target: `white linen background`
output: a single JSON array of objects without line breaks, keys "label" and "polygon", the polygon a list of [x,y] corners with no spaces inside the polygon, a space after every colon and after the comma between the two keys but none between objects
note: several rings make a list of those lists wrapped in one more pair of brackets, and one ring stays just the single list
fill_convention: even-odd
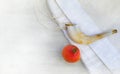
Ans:
[{"label": "white linen background", "polygon": [[[61,49],[67,44],[67,40],[64,37],[60,30],[57,31],[45,28],[38,22],[35,11],[35,5],[34,1],[36,0],[0,0],[0,74],[74,74],[78,74],[82,72],[83,72],[87,71],[80,65],[83,65],[79,62],[75,64],[69,64],[65,62],[61,56]],[[45,24],[48,23],[49,20],[45,19],[47,18],[41,15],[41,23]],[[43,5],[45,0],[40,0],[41,4],[40,2],[41,7]],[[56,25],[54,24],[47,24],[52,28]]]},{"label": "white linen background", "polygon": [[[40,8],[40,10],[44,13],[48,13],[48,8],[47,10],[45,0],[0,0],[0,74],[82,74],[88,74],[87,70],[86,70],[81,62],[80,62],[73,64],[69,64],[64,61],[61,56],[61,49],[67,44],[68,44],[67,40],[65,39],[61,31],[57,29],[57,25],[52,22],[49,18],[42,14],[38,12]],[[119,0],[89,0],[80,0],[80,4],[81,3],[83,7],[95,21],[101,29],[105,30],[110,28],[114,24],[120,24],[119,19],[120,17],[119,12],[120,14],[120,9]],[[103,26],[104,24],[104,28],[102,28]],[[44,24],[45,26],[42,25]]]}]

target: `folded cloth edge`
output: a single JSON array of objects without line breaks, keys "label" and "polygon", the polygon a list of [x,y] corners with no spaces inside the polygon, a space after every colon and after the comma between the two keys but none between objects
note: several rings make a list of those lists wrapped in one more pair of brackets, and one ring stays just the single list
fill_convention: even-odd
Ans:
[{"label": "folded cloth edge", "polygon": [[[89,47],[87,46],[82,45],[75,43],[71,40],[70,39],[67,35],[65,30],[63,30],[64,33],[67,38],[70,42],[70,43],[75,45],[79,47],[81,49],[82,53],[82,57],[85,57],[83,58],[82,58],[86,66],[91,73],[95,72],[96,71],[100,71],[103,72],[98,74],[104,74],[102,73],[109,74],[110,74],[110,72],[106,67],[101,61]],[[49,0],[51,1],[48,0],[48,4],[50,9],[51,9],[52,15],[55,17],[57,17],[56,20],[61,28],[61,25],[63,27],[65,23],[68,23],[69,22],[68,19],[67,20],[65,16],[64,18],[64,14],[60,12],[59,8],[56,3],[55,0]],[[89,53],[86,51],[90,51],[89,52],[90,55],[86,54]],[[93,63],[98,63],[95,65],[93,65]],[[87,50],[84,49],[86,46]],[[93,58],[97,58],[95,59],[93,60]],[[88,60],[92,60],[92,61],[88,61]],[[58,16],[61,15],[63,16]]]}]

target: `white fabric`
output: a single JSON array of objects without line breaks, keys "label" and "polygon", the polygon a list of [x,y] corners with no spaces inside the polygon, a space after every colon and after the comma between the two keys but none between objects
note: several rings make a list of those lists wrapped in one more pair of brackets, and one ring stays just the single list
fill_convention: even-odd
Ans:
[{"label": "white fabric", "polygon": [[[119,54],[119,53],[115,47],[108,41],[110,40],[105,40],[104,42],[104,39],[99,41],[100,42],[96,42],[90,45],[92,47],[90,48],[87,46],[82,45],[74,43],[74,42],[70,40],[65,31],[63,31],[66,36],[70,42],[70,43],[75,45],[79,47],[81,49],[82,53],[82,57],[83,61],[90,72],[90,73],[94,73],[99,72],[97,73],[104,74],[102,73],[108,74],[106,73],[110,74],[110,72],[113,72],[114,74],[114,69],[119,69],[118,67],[120,64],[119,62],[120,60],[118,59],[120,55]],[[58,10],[59,14],[58,16],[56,11],[56,15],[54,15],[54,9],[53,12],[52,10],[53,16],[58,17],[60,18],[56,18],[56,19],[61,27],[62,24],[62,26],[66,23],[70,22],[71,21],[72,22],[78,25],[79,25],[81,26],[79,27],[84,27],[84,32],[90,33],[88,34],[91,35],[91,33],[95,34],[99,32],[100,32],[100,31],[96,25],[94,23],[88,16],[86,13],[82,16],[83,12],[84,13],[83,9],[81,13],[80,12],[81,9],[81,7],[72,8],[72,10],[70,9],[69,8],[74,6],[75,5],[71,5],[74,4],[74,2],[76,7],[80,5],[76,5],[77,4],[79,3],[75,3],[77,1],[73,0],[75,1],[65,0],[66,1],[62,0],[57,0],[57,3],[57,5],[56,5],[55,5],[56,3],[54,0],[52,0],[48,2],[51,9],[54,8],[57,12]],[[106,56],[114,56],[115,58],[116,54],[118,58],[114,60],[110,63],[108,62],[114,57],[110,57],[107,62],[107,57],[103,57]],[[82,19],[82,23],[86,25],[86,23],[84,23],[88,21],[87,26],[88,27],[81,25],[83,24],[80,24],[81,22],[77,19],[78,17]],[[115,54],[111,52],[110,54],[108,51],[104,52],[106,51],[102,51],[106,49],[109,49],[112,51],[117,53],[115,53]],[[59,8],[60,7],[61,9],[62,7],[64,14],[61,12],[61,14]],[[110,65],[112,62],[113,64],[113,62],[117,64]],[[99,55],[102,53],[104,53],[104,55]],[[64,17],[65,14],[68,18]],[[63,15],[63,16],[60,17],[59,15]],[[87,21],[86,18],[84,16],[88,17],[87,18]],[[90,24],[88,23],[90,23],[92,22],[92,24],[88,25]],[[56,6],[58,5],[60,6],[59,7],[58,7]],[[96,31],[93,32],[93,30],[96,30]],[[74,12],[77,11],[78,8],[78,12]],[[102,49],[101,48],[100,46],[102,46]],[[70,21],[69,21],[68,19],[70,19]],[[91,27],[90,29],[91,26],[92,25],[92,29]],[[109,46],[109,48],[108,48],[107,46]],[[66,3],[68,4],[63,4]],[[114,48],[112,49],[111,49],[110,48]],[[52,6],[53,4],[54,6]],[[80,14],[79,16],[79,12]],[[81,15],[82,17],[80,17]],[[95,29],[94,28],[95,25]],[[94,49],[94,53],[93,51]],[[109,54],[107,54],[108,52]],[[88,60],[89,58],[89,62]],[[62,22],[63,21],[65,22]],[[91,31],[88,31],[89,30]],[[99,44],[100,43],[102,44]],[[96,65],[93,65],[94,64]]]},{"label": "white fabric", "polygon": [[[58,30],[56,31],[57,24],[56,26],[50,19],[39,12],[39,10],[43,10],[41,11],[47,14],[48,10],[46,7],[46,0],[0,0],[0,74],[77,74],[81,73],[84,74],[88,74],[86,70],[80,62],[73,64],[69,64],[64,61],[61,55],[61,51],[64,46],[68,43],[66,39],[64,37],[60,30]],[[43,24],[46,24],[48,28],[44,27]],[[38,19],[39,17],[40,21],[39,23]]]},{"label": "white fabric", "polygon": [[108,39],[109,38],[104,38],[100,40],[96,42],[95,42],[89,46],[91,46],[91,47],[96,53],[99,57],[104,63],[112,72],[112,70],[116,70],[120,69],[120,54],[118,50],[118,49],[115,48]]},{"label": "white fabric", "polygon": [[96,23],[92,20],[91,19],[82,8],[80,5],[80,3],[76,0],[56,0],[58,4],[64,13],[68,18],[71,22],[79,26],[80,30],[86,34],[88,35],[92,35],[97,34],[103,32],[94,24]]},{"label": "white fabric", "polygon": [[[67,37],[71,44],[73,44],[77,46],[81,49],[82,55],[82,59],[84,63],[90,72],[91,73],[96,73],[97,71],[97,73],[101,72],[106,74],[109,73],[107,74],[111,73],[109,71],[99,59],[91,49],[87,46],[77,44],[70,40],[70,39],[67,35],[66,31],[64,29],[63,31],[64,33],[66,37]],[[52,8],[53,7],[54,7],[56,11],[52,10],[54,11],[50,10],[52,11],[54,17],[56,17],[60,15],[63,15],[59,9],[55,1],[53,0],[50,1],[48,0],[48,3],[51,10]],[[62,16],[56,19],[60,26],[63,25],[65,25],[63,24],[70,22],[66,19],[67,18]],[[54,15],[55,12],[56,14],[58,10],[59,11],[59,15]],[[63,23],[63,19],[64,17],[64,21]]]}]

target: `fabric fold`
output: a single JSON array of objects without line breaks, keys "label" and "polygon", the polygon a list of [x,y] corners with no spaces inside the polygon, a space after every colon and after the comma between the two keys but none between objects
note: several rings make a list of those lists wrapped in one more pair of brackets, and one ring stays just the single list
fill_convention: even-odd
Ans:
[{"label": "fabric fold", "polygon": [[[97,56],[89,46],[85,45],[81,45],[76,43],[71,40],[67,34],[66,30],[62,30],[65,36],[71,44],[75,45],[80,49],[82,56],[81,54],[82,58],[82,59],[86,67],[89,71],[91,74],[111,74],[111,72],[109,70],[99,58],[98,56],[97,58]],[[55,18],[57,22],[60,27],[64,27],[65,25],[65,23],[72,22],[68,20],[60,9],[55,0],[48,0],[48,4],[53,16],[58,18]]]},{"label": "fabric fold", "polygon": [[[102,32],[99,28],[94,22],[87,14],[82,8],[80,5],[81,4],[77,1],[79,0],[56,0],[58,5],[69,20],[74,24],[78,25],[82,32],[88,35],[94,35]],[[97,40],[96,42],[89,45],[92,50],[99,58],[110,71],[114,72],[114,70],[118,70],[120,69],[119,64],[120,66],[120,52],[116,50],[119,50],[109,41],[107,37],[106,37],[102,39],[101,38],[98,42]]]}]

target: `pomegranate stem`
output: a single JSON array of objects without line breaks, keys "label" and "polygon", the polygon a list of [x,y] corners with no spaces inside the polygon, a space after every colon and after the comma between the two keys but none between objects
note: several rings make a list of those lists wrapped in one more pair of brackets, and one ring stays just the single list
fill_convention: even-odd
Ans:
[{"label": "pomegranate stem", "polygon": [[77,52],[77,48],[73,48],[72,52],[75,53]]}]

